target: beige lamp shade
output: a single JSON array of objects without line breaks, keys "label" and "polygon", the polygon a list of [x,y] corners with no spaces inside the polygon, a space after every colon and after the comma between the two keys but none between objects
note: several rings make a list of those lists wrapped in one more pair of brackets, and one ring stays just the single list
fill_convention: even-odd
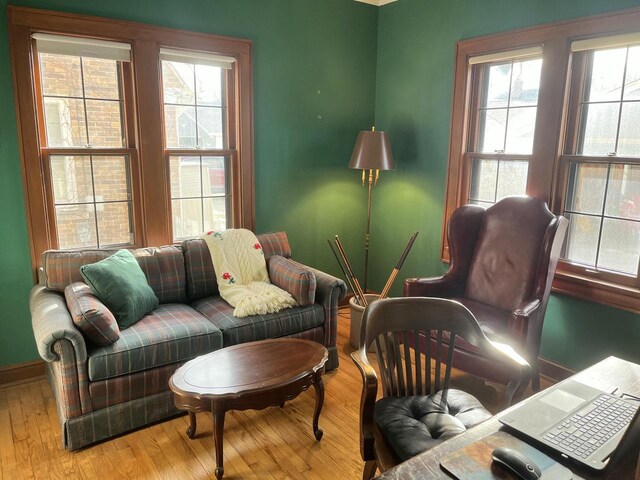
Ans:
[{"label": "beige lamp shade", "polygon": [[358,136],[349,164],[349,168],[368,170],[370,169],[377,170],[390,170],[394,169],[394,165],[392,153],[388,137],[384,131],[361,131]]}]

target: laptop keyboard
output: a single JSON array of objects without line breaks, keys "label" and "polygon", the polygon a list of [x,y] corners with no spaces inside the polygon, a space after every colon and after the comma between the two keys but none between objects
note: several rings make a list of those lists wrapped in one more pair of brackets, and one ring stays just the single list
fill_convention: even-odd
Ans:
[{"label": "laptop keyboard", "polygon": [[638,407],[608,394],[603,394],[585,408],[560,422],[556,425],[542,437],[564,451],[582,459],[587,458],[608,440],[620,431],[628,426]]}]

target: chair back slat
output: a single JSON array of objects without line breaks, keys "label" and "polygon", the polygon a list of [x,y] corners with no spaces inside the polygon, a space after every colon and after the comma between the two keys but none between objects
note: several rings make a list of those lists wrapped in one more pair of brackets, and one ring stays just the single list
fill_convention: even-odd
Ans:
[{"label": "chair back slat", "polygon": [[456,334],[451,331],[448,345],[447,358],[446,363],[445,376],[444,380],[443,389],[448,390],[450,386],[450,382],[451,372],[453,361],[454,350]]},{"label": "chair back slat", "polygon": [[416,395],[423,395],[423,386],[422,363],[422,359],[421,336],[419,330],[413,330],[413,336],[414,344],[413,346],[415,358],[416,388]]},{"label": "chair back slat", "polygon": [[398,383],[397,386],[397,396],[405,396],[406,394],[403,360],[401,354],[401,350],[399,340],[399,332],[392,335],[393,348],[393,352],[395,357],[396,375]]},{"label": "chair back slat", "polygon": [[425,361],[424,365],[425,377],[425,395],[432,394],[431,369],[431,330],[427,330],[423,332],[424,337],[425,349]]},{"label": "chair back slat", "polygon": [[384,339],[384,354],[386,357],[386,362],[389,376],[390,394],[397,397],[399,394],[397,374],[397,364],[393,344],[393,338],[394,334],[390,332],[386,332],[383,337]]},{"label": "chair back slat", "polygon": [[391,389],[389,375],[389,369],[386,363],[383,353],[384,353],[383,348],[384,342],[380,340],[383,339],[383,334],[375,337],[376,348],[378,363],[382,381],[383,387],[384,396],[391,396]]},{"label": "chair back slat", "polygon": [[[409,332],[405,331],[403,333],[404,357],[404,361],[406,376],[406,394],[410,396],[415,395],[415,385],[413,380],[412,369],[412,362],[413,362],[411,353],[410,338]],[[416,379],[416,384],[418,381]]]},{"label": "chair back slat", "polygon": [[441,368],[442,364],[443,342],[443,331],[439,329],[437,331],[437,337],[436,350],[434,354],[435,359],[436,363],[435,372],[434,383],[435,387],[431,394],[433,394],[441,390]]}]

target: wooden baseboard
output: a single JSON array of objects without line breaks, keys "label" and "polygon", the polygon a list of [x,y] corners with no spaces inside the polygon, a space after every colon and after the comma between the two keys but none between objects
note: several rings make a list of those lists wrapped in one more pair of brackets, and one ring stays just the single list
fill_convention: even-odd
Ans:
[{"label": "wooden baseboard", "polygon": [[45,363],[42,359],[28,362],[0,367],[0,386],[5,386],[9,384],[15,384],[30,381],[44,377],[45,371]]},{"label": "wooden baseboard", "polygon": [[538,361],[539,366],[540,370],[540,374],[553,381],[557,383],[573,375],[577,372],[565,366],[556,363],[550,360],[540,357]]}]

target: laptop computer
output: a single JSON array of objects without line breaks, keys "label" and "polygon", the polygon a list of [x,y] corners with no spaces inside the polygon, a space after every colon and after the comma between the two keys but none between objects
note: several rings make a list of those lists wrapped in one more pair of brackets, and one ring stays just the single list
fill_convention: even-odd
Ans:
[{"label": "laptop computer", "polygon": [[525,401],[518,407],[499,417],[500,422],[534,440],[549,447],[564,457],[596,471],[601,471],[620,460],[629,449],[640,445],[640,404],[637,400],[618,397],[573,380],[566,380]]}]

